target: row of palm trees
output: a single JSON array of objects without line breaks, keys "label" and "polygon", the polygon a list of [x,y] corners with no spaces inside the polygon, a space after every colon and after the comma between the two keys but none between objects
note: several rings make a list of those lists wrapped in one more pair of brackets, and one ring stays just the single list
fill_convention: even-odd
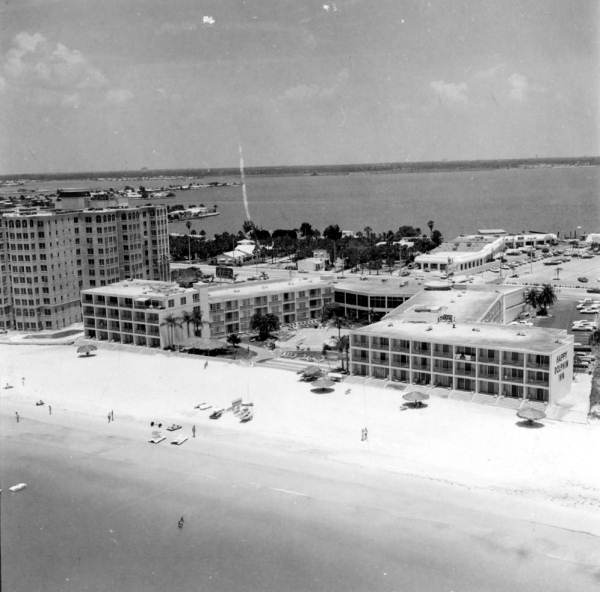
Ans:
[{"label": "row of palm trees", "polygon": [[190,337],[190,326],[194,325],[194,335],[197,336],[202,332],[198,330],[202,325],[203,317],[200,308],[196,308],[192,311],[184,311],[180,317],[173,314],[172,313],[166,316],[160,326],[166,326],[168,334],[170,347],[174,344],[176,328],[181,328],[185,323],[187,331],[187,336]]},{"label": "row of palm trees", "polygon": [[549,306],[551,306],[556,302],[557,298],[554,288],[551,284],[545,284],[540,287],[533,287],[525,292],[524,301],[538,311],[540,315],[545,316],[548,314],[547,310]]},{"label": "row of palm trees", "polygon": [[[194,336],[199,336],[202,332],[198,330],[202,326],[203,316],[201,311],[198,307],[191,312],[185,310],[181,316],[176,316],[172,313],[166,316],[160,326],[166,326],[169,340],[169,346],[173,346],[175,339],[175,330],[182,327],[185,323],[188,339],[190,336],[190,326],[194,325]],[[266,314],[257,313],[253,315],[250,325],[252,329],[257,331],[259,340],[266,340],[269,336],[270,332],[279,329],[279,321],[278,317],[270,313]],[[228,337],[228,342],[235,347],[241,340],[237,335],[233,334]]]}]

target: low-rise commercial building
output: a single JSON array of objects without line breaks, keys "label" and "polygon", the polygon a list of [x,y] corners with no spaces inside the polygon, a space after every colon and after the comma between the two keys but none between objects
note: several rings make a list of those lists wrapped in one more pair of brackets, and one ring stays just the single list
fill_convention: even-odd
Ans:
[{"label": "low-rise commercial building", "polygon": [[402,319],[387,319],[351,332],[350,345],[351,372],[356,375],[426,386],[439,387],[488,395],[531,399],[536,401],[553,402],[570,392],[573,373],[573,339],[566,331],[538,328],[444,322],[429,323],[413,322]]},{"label": "low-rise commercial building", "polygon": [[345,317],[352,320],[375,321],[398,307],[423,289],[422,281],[413,279],[372,275],[363,276],[332,280],[334,295],[334,301],[342,310]]},{"label": "low-rise commercial building", "polygon": [[[192,327],[191,315],[201,309],[200,293],[193,288],[181,288],[175,283],[135,279],[115,283],[111,285],[83,290],[81,296],[84,330],[85,337],[96,340],[158,348],[184,344],[198,332],[200,327]],[[188,323],[185,322],[187,312]]]},{"label": "low-rise commercial building", "polygon": [[330,281],[317,278],[296,278],[289,280],[274,280],[258,283],[238,284],[222,287],[213,287],[203,283],[193,284],[200,293],[205,294],[208,307],[206,316],[210,325],[210,336],[218,338],[233,333],[245,333],[251,331],[250,320],[257,313],[264,314],[275,314],[281,323],[292,323],[320,319],[324,305],[332,301],[333,293]]},{"label": "low-rise commercial building", "polygon": [[485,269],[486,265],[494,261],[495,256],[504,250],[504,235],[479,234],[458,237],[452,241],[445,242],[428,253],[415,257],[415,266],[419,269],[431,271],[438,271],[444,273],[474,273]]}]

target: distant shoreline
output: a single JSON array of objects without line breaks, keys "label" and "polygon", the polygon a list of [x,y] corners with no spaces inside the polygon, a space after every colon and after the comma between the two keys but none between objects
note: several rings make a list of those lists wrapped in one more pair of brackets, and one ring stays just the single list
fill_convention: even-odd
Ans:
[{"label": "distant shoreline", "polygon": [[[563,158],[516,159],[482,160],[466,161],[441,161],[398,163],[384,163],[333,165],[272,166],[268,167],[247,167],[244,172],[248,176],[313,176],[359,174],[388,173],[461,172],[473,171],[542,168],[600,166],[600,157],[569,157]],[[76,179],[104,180],[108,181],[134,179],[176,178],[188,177],[193,178],[235,176],[239,175],[239,169],[230,167],[228,168],[198,168],[137,170],[58,173],[0,175],[0,181],[17,181]]]}]

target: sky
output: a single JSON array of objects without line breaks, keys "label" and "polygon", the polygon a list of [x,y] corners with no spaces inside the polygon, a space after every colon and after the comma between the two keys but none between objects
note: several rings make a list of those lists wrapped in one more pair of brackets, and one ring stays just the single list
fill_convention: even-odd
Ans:
[{"label": "sky", "polygon": [[101,0],[3,0],[0,4],[0,174],[237,166],[241,142],[246,166],[329,164],[599,155],[599,0],[430,0]]}]

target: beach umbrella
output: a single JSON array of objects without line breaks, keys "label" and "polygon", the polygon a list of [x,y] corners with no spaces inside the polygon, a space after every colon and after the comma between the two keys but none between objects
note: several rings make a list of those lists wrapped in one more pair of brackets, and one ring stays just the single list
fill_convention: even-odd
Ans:
[{"label": "beach umbrella", "polygon": [[311,390],[327,390],[332,388],[335,383],[331,380],[327,378],[321,378],[317,380],[312,384]]},{"label": "beach umbrella", "polygon": [[404,394],[403,397],[404,400],[410,403],[412,403],[416,406],[420,406],[424,400],[429,399],[429,395],[420,391],[411,391]]},{"label": "beach umbrella", "polygon": [[87,344],[86,345],[82,345],[77,348],[77,353],[80,354],[85,354],[85,356],[90,356],[92,352],[96,351],[97,349],[96,345]]},{"label": "beach umbrella", "polygon": [[523,407],[517,411],[517,416],[522,419],[525,419],[528,423],[532,423],[536,420],[542,419],[547,416],[543,410],[532,407]]}]

